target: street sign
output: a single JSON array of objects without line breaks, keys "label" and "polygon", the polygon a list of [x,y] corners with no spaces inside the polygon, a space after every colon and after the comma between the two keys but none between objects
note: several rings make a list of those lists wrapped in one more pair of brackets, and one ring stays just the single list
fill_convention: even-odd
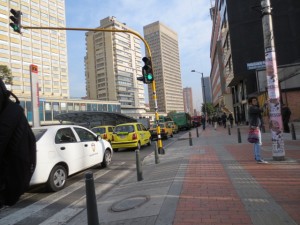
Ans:
[{"label": "street sign", "polygon": [[32,73],[36,73],[37,75],[38,71],[38,66],[33,64],[30,65],[30,70]]},{"label": "street sign", "polygon": [[247,69],[249,70],[264,69],[265,67],[265,61],[256,61],[258,62],[247,63]]}]

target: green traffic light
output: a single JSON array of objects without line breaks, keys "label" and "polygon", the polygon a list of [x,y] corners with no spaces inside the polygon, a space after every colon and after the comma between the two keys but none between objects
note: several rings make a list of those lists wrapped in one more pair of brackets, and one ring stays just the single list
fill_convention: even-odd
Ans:
[{"label": "green traffic light", "polygon": [[153,75],[149,73],[148,75],[147,73],[147,80],[152,81],[153,79]]}]

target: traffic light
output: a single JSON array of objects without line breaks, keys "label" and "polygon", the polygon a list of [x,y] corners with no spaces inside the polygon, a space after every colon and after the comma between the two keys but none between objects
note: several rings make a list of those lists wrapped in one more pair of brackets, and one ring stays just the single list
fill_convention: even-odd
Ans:
[{"label": "traffic light", "polygon": [[21,34],[21,17],[22,13],[21,11],[17,11],[13,9],[10,10],[10,11],[13,15],[14,16],[10,16],[10,20],[11,19],[13,23],[10,23],[10,25],[13,29],[16,32],[20,34]]},{"label": "traffic light", "polygon": [[142,81],[143,83],[147,83],[145,81],[145,77],[143,76],[139,77],[137,77],[137,80]]},{"label": "traffic light", "polygon": [[143,79],[144,77],[144,83],[148,84],[153,82],[154,79],[152,67],[151,59],[147,57],[143,57],[143,59],[142,59],[145,64],[142,69]]}]

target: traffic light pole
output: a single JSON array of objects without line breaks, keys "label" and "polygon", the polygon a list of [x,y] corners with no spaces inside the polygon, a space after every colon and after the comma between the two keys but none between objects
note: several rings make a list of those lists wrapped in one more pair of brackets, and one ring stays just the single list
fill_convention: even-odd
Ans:
[{"label": "traffic light pole", "polygon": [[[91,28],[73,28],[53,27],[40,27],[22,26],[23,29],[29,29],[48,30],[64,30],[81,31],[85,31],[104,32],[113,32],[130,33],[136,36],[140,39],[142,40],[146,47],[148,55],[151,58],[151,51],[149,46],[146,40],[139,34],[133,31],[129,30],[108,29],[100,28],[93,29]],[[152,93],[155,106],[155,118],[157,122],[158,150],[159,154],[165,154],[165,151],[162,144],[161,136],[161,132],[159,124],[159,118],[157,100],[155,78],[152,83]],[[152,61],[151,59],[151,67],[153,68]]]}]

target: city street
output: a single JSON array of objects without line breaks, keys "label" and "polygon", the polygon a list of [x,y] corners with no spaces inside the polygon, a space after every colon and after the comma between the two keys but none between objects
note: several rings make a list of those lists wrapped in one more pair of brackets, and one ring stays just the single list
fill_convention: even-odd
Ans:
[{"label": "city street", "polygon": [[[135,151],[131,149],[124,149],[114,153],[112,163],[110,167],[104,169],[100,167],[96,167],[79,173],[70,177],[67,181],[66,187],[61,191],[53,193],[46,192],[43,185],[33,187],[21,197],[20,201],[15,206],[8,208],[0,209],[0,224],[52,224],[65,223],[86,208],[85,189],[85,180],[84,176],[87,171],[92,171],[94,175],[94,179],[97,197],[100,197],[120,183],[125,178],[136,174],[136,164]],[[143,159],[154,151],[155,144],[153,141],[151,146],[143,146],[140,152],[141,159]],[[177,140],[177,137],[183,134],[182,132],[167,140],[163,140],[163,144],[166,146]],[[49,221],[47,219],[54,215],[56,215]],[[46,219],[48,222],[43,223]]]},{"label": "city street", "polygon": [[[300,224],[300,219],[298,211],[300,204],[300,176],[298,172],[300,168],[300,141],[291,139],[291,134],[284,134],[286,156],[284,161],[276,161],[272,159],[270,132],[263,133],[263,144],[262,155],[269,164],[257,164],[253,158],[253,146],[246,141],[248,126],[233,127],[230,131],[230,136],[227,128],[219,127],[215,130],[210,126],[204,131],[199,128],[199,138],[195,129],[191,130],[192,143],[190,147],[189,132],[182,132],[165,142],[166,150],[166,155],[159,155],[160,163],[155,165],[154,155],[150,146],[142,149],[143,159],[143,181],[138,182],[136,174],[134,151],[121,151],[115,154],[112,166],[108,169],[91,169],[94,173],[97,199],[97,208],[100,225],[139,224],[139,225],[170,224],[180,225],[185,224],[252,224],[257,225],[272,224]],[[88,224],[83,172],[69,179],[67,188],[57,193],[43,193],[33,190],[26,194],[16,206],[0,210],[0,224],[62,224],[77,225]],[[295,125],[298,139],[299,139],[299,123]],[[238,142],[238,127],[241,133],[241,143]]]}]

